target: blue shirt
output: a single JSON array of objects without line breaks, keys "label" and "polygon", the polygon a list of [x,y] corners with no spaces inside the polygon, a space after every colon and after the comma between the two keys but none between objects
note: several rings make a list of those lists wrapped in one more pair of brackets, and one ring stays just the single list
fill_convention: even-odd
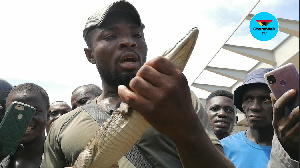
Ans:
[{"label": "blue shirt", "polygon": [[223,145],[225,155],[232,161],[236,168],[266,168],[269,161],[270,160],[271,146],[263,146],[255,143],[249,140],[246,136],[246,133],[247,132],[243,131],[229,136],[221,140],[221,144]]}]

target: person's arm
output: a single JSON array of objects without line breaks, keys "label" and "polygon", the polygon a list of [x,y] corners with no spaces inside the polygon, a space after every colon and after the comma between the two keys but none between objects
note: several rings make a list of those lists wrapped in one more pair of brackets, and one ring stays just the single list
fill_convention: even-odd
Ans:
[{"label": "person's arm", "polygon": [[159,57],[144,64],[131,81],[129,85],[130,90],[124,86],[119,86],[119,94],[122,100],[130,106],[141,113],[148,122],[157,130],[169,136],[175,143],[184,167],[227,167],[235,167],[226,156],[216,149],[208,137],[192,105],[189,86],[185,76],[178,70],[174,66],[170,61],[162,57]]},{"label": "person's arm", "polygon": [[271,97],[273,104],[273,124],[274,130],[278,139],[280,143],[284,149],[293,160],[299,161],[299,106],[298,106],[294,109],[292,111],[288,116],[285,116],[285,108],[288,103],[296,96],[296,90],[290,90],[282,95],[279,99],[275,101],[275,97],[271,92]]},{"label": "person's arm", "polygon": [[290,158],[289,154],[285,151],[278,139],[275,132],[272,142],[272,148],[269,163],[268,162],[267,168],[282,168],[286,167],[291,168],[299,168],[299,162]]}]

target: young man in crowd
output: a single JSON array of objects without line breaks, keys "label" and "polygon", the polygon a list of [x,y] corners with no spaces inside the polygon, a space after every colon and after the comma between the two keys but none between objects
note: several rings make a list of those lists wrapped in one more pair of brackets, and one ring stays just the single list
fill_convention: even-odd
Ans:
[{"label": "young man in crowd", "polygon": [[49,109],[50,104],[48,95],[46,91],[41,87],[35,84],[31,83],[24,83],[12,88],[12,89],[7,98],[6,105],[6,109],[15,101],[21,102],[29,105],[34,107],[36,111],[23,137],[22,136],[21,144],[23,145],[23,149],[18,151],[12,156],[8,156],[1,161],[0,167],[8,168],[12,167],[25,168],[36,168],[40,167],[42,159],[43,152],[43,148],[45,137],[45,129],[46,125],[47,113]]},{"label": "young man in crowd", "polygon": [[[46,168],[73,166],[77,157],[105,120],[119,105],[121,101],[126,103],[141,114],[151,125],[136,144],[118,162],[120,167],[191,167],[210,167],[226,168],[234,166],[223,153],[222,147],[210,126],[208,117],[196,96],[191,93],[185,76],[166,58],[160,57],[146,62],[147,48],[143,32],[144,26],[137,11],[133,5],[126,1],[116,1],[89,18],[84,29],[84,38],[88,47],[84,50],[89,63],[95,64],[102,80],[102,94],[90,103],[74,110],[58,118],[54,123],[45,142],[45,155],[42,166]],[[199,121],[197,113],[201,116]]]},{"label": "young man in crowd", "polygon": [[54,121],[61,116],[66,113],[67,113],[72,110],[71,108],[66,102],[62,101],[56,101],[54,102],[50,105],[50,106],[49,110],[47,114],[47,119],[46,132],[48,133],[51,126]]},{"label": "young man in crowd", "polygon": [[207,97],[206,102],[205,108],[209,118],[214,131],[214,132],[218,138],[220,140],[230,135],[236,122],[236,108],[233,102],[233,95],[231,92],[224,90],[217,90],[213,92]]},{"label": "young man in crowd", "polygon": [[94,84],[90,84],[86,85],[83,85],[78,87],[72,92],[71,99],[71,104],[73,110],[79,106],[85,105],[88,101],[92,100],[97,97],[101,95],[102,91],[100,87]]}]

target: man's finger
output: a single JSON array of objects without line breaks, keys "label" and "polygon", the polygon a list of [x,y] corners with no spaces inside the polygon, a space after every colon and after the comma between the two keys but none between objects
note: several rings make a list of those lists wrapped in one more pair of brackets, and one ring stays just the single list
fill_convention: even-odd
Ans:
[{"label": "man's finger", "polygon": [[286,123],[291,127],[292,127],[298,123],[299,123],[299,106],[297,106],[297,107],[293,109],[293,110],[288,116],[289,122]]},{"label": "man's finger", "polygon": [[285,107],[291,100],[296,94],[296,90],[292,89],[286,92],[277,100],[276,101],[274,105],[273,104],[274,120],[275,123],[285,116]]},{"label": "man's finger", "polygon": [[[129,85],[130,89],[131,89],[137,94],[148,100],[151,100],[156,98],[158,93],[159,92],[157,88],[143,78],[136,76],[130,81]],[[149,91],[151,91],[151,94],[149,94]]]},{"label": "man's finger", "polygon": [[151,109],[148,109],[149,107],[147,99],[146,99],[143,97],[130,90],[125,86],[123,85],[119,85],[118,88],[118,93],[120,97],[123,102],[128,104],[129,106],[138,111],[142,114],[147,115],[148,111],[151,111]]},{"label": "man's finger", "polygon": [[272,102],[273,107],[276,101],[276,99],[273,93],[270,93],[271,100]]},{"label": "man's finger", "polygon": [[137,76],[142,78],[151,84],[156,87],[158,87],[165,82],[166,78],[166,75],[159,72],[155,69],[152,67],[148,65],[143,65],[145,66],[142,66],[139,70],[136,75]]},{"label": "man's finger", "polygon": [[163,57],[158,57],[156,58],[151,60],[145,63],[145,65],[148,65],[152,67],[158,71],[158,72],[168,75],[172,75],[177,72],[175,71],[177,70],[174,64],[169,60]]}]

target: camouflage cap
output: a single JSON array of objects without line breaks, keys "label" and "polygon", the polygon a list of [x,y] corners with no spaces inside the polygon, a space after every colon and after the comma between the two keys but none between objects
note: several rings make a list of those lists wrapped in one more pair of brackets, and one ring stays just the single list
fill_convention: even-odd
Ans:
[{"label": "camouflage cap", "polygon": [[101,26],[101,24],[105,19],[108,13],[115,11],[123,11],[132,15],[139,22],[138,24],[142,26],[143,25],[141,21],[140,16],[138,12],[134,6],[125,0],[117,0],[119,1],[114,1],[114,2],[108,5],[88,18],[85,27],[83,31],[83,38],[85,39],[88,32],[93,28]]}]

